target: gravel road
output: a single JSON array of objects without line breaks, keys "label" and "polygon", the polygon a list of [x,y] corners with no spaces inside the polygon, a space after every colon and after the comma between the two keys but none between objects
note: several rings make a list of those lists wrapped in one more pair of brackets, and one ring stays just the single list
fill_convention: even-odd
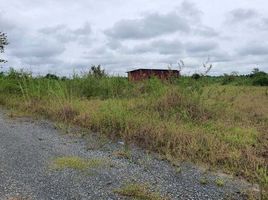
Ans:
[{"label": "gravel road", "polygon": [[[156,155],[149,154],[137,148],[131,149],[129,158],[123,158],[119,156],[115,152],[123,148],[121,142],[110,142],[99,138],[93,134],[89,137],[78,137],[73,134],[65,135],[55,127],[54,123],[43,120],[32,120],[27,118],[13,119],[8,118],[4,111],[0,111],[0,200],[16,200],[20,199],[35,200],[72,200],[88,199],[97,200],[130,199],[114,193],[114,190],[128,183],[146,183],[154,190],[171,199],[181,199],[185,200],[190,199],[213,199],[217,200],[224,199],[246,199],[242,191],[248,188],[248,184],[242,181],[232,179],[227,176],[222,176],[206,172],[190,164],[182,164],[178,167],[171,166],[168,162],[158,159]],[[101,166],[93,169],[81,170],[68,169],[56,170],[50,167],[53,160],[65,156],[76,156],[87,159],[98,158],[109,160],[110,166]],[[223,180],[223,187],[215,184],[219,178]]]}]

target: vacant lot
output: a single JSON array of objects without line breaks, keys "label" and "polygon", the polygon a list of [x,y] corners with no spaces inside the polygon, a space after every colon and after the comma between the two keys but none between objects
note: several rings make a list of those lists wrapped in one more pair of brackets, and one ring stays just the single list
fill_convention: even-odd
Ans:
[{"label": "vacant lot", "polygon": [[185,160],[200,164],[213,169],[220,169],[226,172],[246,178],[251,181],[260,183],[266,188],[267,182],[268,145],[268,88],[252,86],[245,84],[221,84],[219,78],[203,78],[196,80],[188,78],[183,78],[169,82],[164,82],[154,79],[137,83],[130,83],[124,78],[117,77],[75,76],[71,79],[33,78],[25,73],[13,72],[8,76],[0,77],[0,103],[16,111],[12,115],[28,114],[48,118],[66,125],[77,125],[106,135],[112,138],[122,138],[126,144],[133,143],[152,151],[157,152],[173,163]]}]

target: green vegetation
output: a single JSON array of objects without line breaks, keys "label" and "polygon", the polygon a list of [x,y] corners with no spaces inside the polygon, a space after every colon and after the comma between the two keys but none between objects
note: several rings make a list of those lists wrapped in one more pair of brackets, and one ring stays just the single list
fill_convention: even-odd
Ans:
[{"label": "green vegetation", "polygon": [[216,182],[216,185],[220,187],[224,186],[224,182],[225,183],[223,179],[216,179],[215,184]]},{"label": "green vegetation", "polygon": [[126,149],[121,149],[123,150],[114,151],[113,154],[115,157],[120,158],[127,159],[131,159],[131,151],[130,151]]},{"label": "green vegetation", "polygon": [[57,170],[61,170],[69,168],[70,169],[79,170],[83,171],[84,170],[95,168],[105,165],[105,160],[101,159],[85,159],[78,157],[60,157],[55,159],[54,159],[51,164],[51,168]]},{"label": "green vegetation", "polygon": [[121,196],[130,197],[133,199],[140,200],[167,200],[168,198],[161,197],[160,194],[151,191],[148,185],[144,184],[130,183],[132,184],[127,184],[121,188],[116,190],[113,191]]},{"label": "green vegetation", "polygon": [[208,184],[208,179],[204,177],[205,178],[202,178],[199,180],[200,184],[204,185]]},{"label": "green vegetation", "polygon": [[[71,78],[62,78],[49,75],[45,77],[34,77],[29,73],[22,71],[16,71],[12,69],[8,72],[0,74],[0,103],[12,110],[18,110],[27,114],[46,117],[56,122],[80,126],[94,131],[113,139],[122,138],[126,144],[132,143],[158,153],[175,162],[185,160],[195,163],[200,163],[238,176],[242,176],[253,182],[261,182],[267,175],[267,170],[263,173],[256,173],[259,168],[266,169],[268,161],[268,89],[266,85],[267,74],[256,70],[246,76],[239,76],[235,74],[218,77],[198,76],[192,77],[184,77],[168,81],[161,81],[154,78],[143,82],[129,82],[125,77],[108,77],[100,68],[95,67],[88,73],[81,75],[75,75]],[[263,188],[267,187],[267,183],[263,183]]]}]

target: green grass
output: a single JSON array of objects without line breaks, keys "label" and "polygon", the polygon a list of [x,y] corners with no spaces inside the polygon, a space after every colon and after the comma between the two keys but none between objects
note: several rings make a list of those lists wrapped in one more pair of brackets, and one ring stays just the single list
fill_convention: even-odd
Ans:
[{"label": "green grass", "polygon": [[152,79],[141,82],[129,82],[125,77],[98,77],[86,75],[80,76],[75,75],[69,79],[60,80],[49,79],[42,77],[33,77],[26,73],[13,71],[6,75],[0,77],[0,104],[20,113],[48,118],[60,124],[77,125],[101,134],[112,139],[118,138],[123,139],[125,143],[133,143],[148,150],[157,152],[172,162],[183,161],[189,161],[194,163],[207,165],[212,169],[220,169],[225,172],[244,177],[252,182],[260,182],[267,176],[263,173],[256,173],[259,168],[267,168],[268,159],[267,155],[268,143],[268,88],[253,86],[251,77],[237,77],[229,83],[222,85],[223,77],[204,77],[195,81],[187,76],[168,82]]},{"label": "green grass", "polygon": [[141,200],[165,200],[169,199],[167,198],[162,197],[159,193],[151,191],[148,185],[146,184],[130,183],[132,184],[127,184],[122,187],[118,189],[114,190],[114,192],[122,196],[129,197],[132,199]]},{"label": "green grass", "polygon": [[102,167],[106,164],[106,161],[103,159],[85,159],[78,157],[58,157],[60,158],[55,158],[51,163],[51,169],[57,170],[70,169],[78,170],[83,171],[89,169],[97,168]]},{"label": "green grass", "polygon": [[215,182],[217,186],[222,187],[223,187],[225,183],[223,179],[216,179]]}]

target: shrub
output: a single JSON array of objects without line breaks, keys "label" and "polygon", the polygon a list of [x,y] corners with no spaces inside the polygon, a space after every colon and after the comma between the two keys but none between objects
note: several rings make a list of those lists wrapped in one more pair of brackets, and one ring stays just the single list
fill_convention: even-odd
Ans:
[{"label": "shrub", "polygon": [[197,73],[195,73],[191,76],[193,80],[194,79],[197,80],[201,78],[201,75]]},{"label": "shrub", "polygon": [[224,74],[223,78],[222,85],[226,85],[234,81],[235,80],[235,76],[233,75]]},{"label": "shrub", "polygon": [[57,75],[48,73],[48,74],[44,77],[48,79],[59,80],[59,77]]},{"label": "shrub", "polygon": [[268,76],[257,76],[259,77],[255,77],[252,83],[253,85],[258,86],[268,86]]}]

